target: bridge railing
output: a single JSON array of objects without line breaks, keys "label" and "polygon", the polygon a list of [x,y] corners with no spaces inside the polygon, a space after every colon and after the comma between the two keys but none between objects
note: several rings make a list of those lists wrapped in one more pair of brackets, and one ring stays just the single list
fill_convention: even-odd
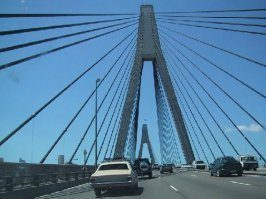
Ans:
[{"label": "bridge railing", "polygon": [[28,188],[33,187],[37,187],[45,185],[53,184],[71,181],[81,180],[81,179],[85,180],[89,180],[89,178],[92,173],[92,171],[81,171],[79,172],[75,172],[57,173],[41,174],[27,175],[15,177],[13,176],[6,176],[0,177],[0,192],[11,191],[15,190]]}]

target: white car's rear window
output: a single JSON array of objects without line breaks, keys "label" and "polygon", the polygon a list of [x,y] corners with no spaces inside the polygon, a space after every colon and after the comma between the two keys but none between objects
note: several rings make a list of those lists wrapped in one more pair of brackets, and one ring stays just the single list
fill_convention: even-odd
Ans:
[{"label": "white car's rear window", "polygon": [[204,161],[196,161],[196,164],[204,164]]},{"label": "white car's rear window", "polygon": [[128,170],[128,168],[127,164],[106,164],[108,165],[104,165],[100,166],[99,170]]}]

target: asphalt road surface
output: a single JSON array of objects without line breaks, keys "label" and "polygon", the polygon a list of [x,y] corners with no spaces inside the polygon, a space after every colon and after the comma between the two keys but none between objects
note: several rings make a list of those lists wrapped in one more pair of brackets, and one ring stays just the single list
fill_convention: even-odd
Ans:
[{"label": "asphalt road surface", "polygon": [[[222,177],[211,177],[208,172],[200,171],[191,171],[184,169],[175,170],[173,174],[161,174],[157,171],[154,171],[154,176],[152,179],[144,178],[140,178],[138,190],[133,194],[126,189],[120,190],[108,190],[102,193],[102,198],[132,198],[155,199],[204,199],[257,199],[266,199],[266,176],[244,175],[240,177],[236,176]],[[50,198],[59,199],[81,199],[96,198],[93,190],[88,183],[83,185],[77,186],[47,195],[38,197],[38,199]]]}]

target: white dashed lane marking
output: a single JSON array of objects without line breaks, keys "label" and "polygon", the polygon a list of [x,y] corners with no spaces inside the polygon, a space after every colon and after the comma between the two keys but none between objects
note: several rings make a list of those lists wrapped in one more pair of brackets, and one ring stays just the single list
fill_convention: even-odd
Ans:
[{"label": "white dashed lane marking", "polygon": [[169,186],[176,191],[177,193],[178,191],[178,189],[171,185]]},{"label": "white dashed lane marking", "polygon": [[192,175],[194,174],[190,175],[193,177],[197,177],[197,175]]},{"label": "white dashed lane marking", "polygon": [[250,186],[252,184],[238,182],[234,181],[229,181],[232,183],[242,185]]}]

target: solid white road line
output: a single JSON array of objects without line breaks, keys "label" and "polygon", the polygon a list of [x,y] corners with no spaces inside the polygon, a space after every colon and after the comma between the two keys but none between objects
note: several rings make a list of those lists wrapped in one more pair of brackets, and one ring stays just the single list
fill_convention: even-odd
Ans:
[{"label": "solid white road line", "polygon": [[231,183],[243,185],[250,186],[252,184],[238,182],[232,181],[230,181]]},{"label": "solid white road line", "polygon": [[177,193],[178,191],[178,189],[171,185],[169,186],[176,191]]}]

